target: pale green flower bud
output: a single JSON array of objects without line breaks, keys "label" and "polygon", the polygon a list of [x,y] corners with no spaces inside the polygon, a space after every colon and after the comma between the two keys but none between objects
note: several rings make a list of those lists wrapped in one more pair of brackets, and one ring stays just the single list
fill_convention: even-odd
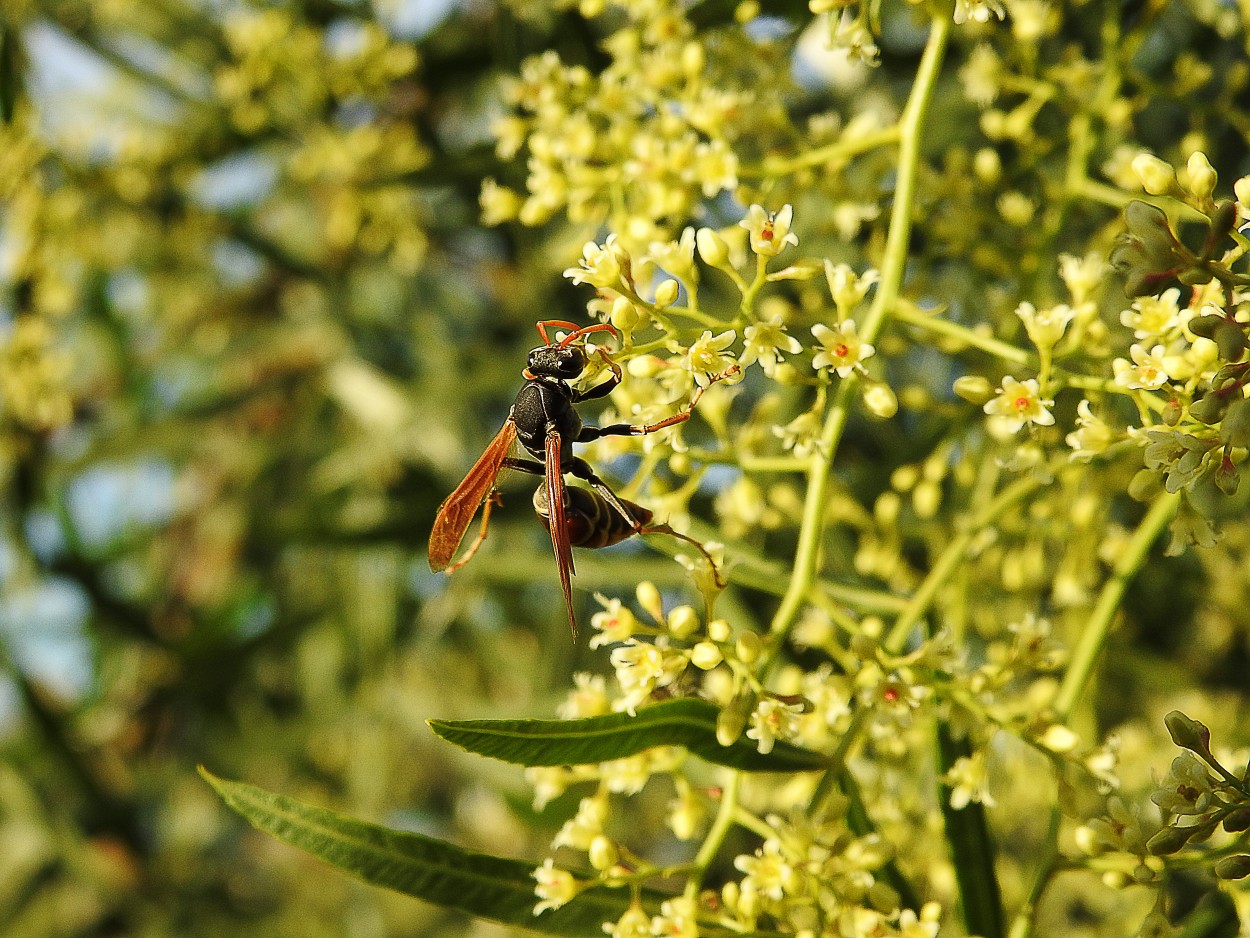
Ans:
[{"label": "pale green flower bud", "polygon": [[1170,164],[1148,153],[1140,153],[1133,160],[1131,166],[1146,192],[1153,195],[1164,195],[1172,191],[1176,183],[1175,173]]},{"label": "pale green flower bud", "polygon": [[929,519],[935,516],[941,503],[941,487],[936,483],[926,480],[920,482],[914,489],[912,494],[914,510],[920,519]]},{"label": "pale green flower bud", "polygon": [[740,661],[746,664],[752,664],[758,659],[763,649],[759,635],[755,632],[747,631],[740,636],[736,644],[736,654]]},{"label": "pale green flower bud", "polygon": [[1233,187],[1234,192],[1238,205],[1241,210],[1241,216],[1246,217],[1250,212],[1250,175],[1239,178],[1234,182]]},{"label": "pale green flower bud", "polygon": [[754,706],[754,697],[748,694],[737,698],[727,707],[720,712],[717,717],[716,736],[720,746],[730,746],[740,738],[746,727],[749,716]]},{"label": "pale green flower bud", "polygon": [[889,419],[897,413],[899,404],[897,397],[889,386],[883,383],[872,383],[865,388],[863,398],[866,409],[877,418],[884,419]]},{"label": "pale green flower bud", "polygon": [[901,509],[902,502],[898,493],[891,491],[885,491],[877,498],[873,508],[874,517],[881,526],[886,527],[893,525],[898,519]]},{"label": "pale green flower bud", "polygon": [[614,843],[604,835],[598,835],[592,840],[588,852],[588,858],[592,867],[600,871],[609,869],[617,864],[619,857],[619,852]]},{"label": "pale green flower bud", "polygon": [[973,171],[978,181],[991,186],[998,182],[1002,174],[1002,165],[1000,156],[994,148],[984,147],[975,154],[973,162]]},{"label": "pale green flower bud", "polygon": [[685,44],[681,53],[681,64],[683,73],[694,78],[702,77],[706,64],[706,56],[705,51],[701,43],[692,41]]},{"label": "pale green flower bud", "polygon": [[716,619],[709,622],[707,629],[709,637],[713,642],[727,642],[732,634],[730,624],[725,619]]},{"label": "pale green flower bud", "polygon": [[664,308],[670,306],[677,299],[679,292],[679,285],[676,280],[669,278],[661,282],[657,287],[655,293],[655,303],[657,307]]},{"label": "pale green flower bud", "polygon": [[1210,754],[1210,730],[1202,723],[1177,710],[1173,710],[1164,716],[1165,725],[1174,743],[1179,747],[1201,754]]},{"label": "pale green flower bud", "polygon": [[623,332],[629,332],[643,321],[643,317],[636,305],[626,296],[620,295],[613,302],[609,315],[609,319],[612,325]]},{"label": "pale green flower bud", "polygon": [[705,227],[699,229],[696,233],[696,244],[700,255],[706,263],[713,267],[720,268],[730,268],[728,246],[722,237],[712,229]]},{"label": "pale green flower bud", "polygon": [[694,633],[699,625],[699,618],[694,609],[688,605],[681,605],[671,610],[667,618],[668,631],[676,638],[685,639]]},{"label": "pale green flower bud", "polygon": [[661,595],[655,585],[649,581],[643,581],[636,587],[636,597],[640,606],[658,622],[663,624],[664,620]]},{"label": "pale green flower bud", "polygon": [[717,645],[710,641],[703,641],[694,646],[690,654],[691,663],[701,670],[707,671],[719,665],[723,659],[722,653]]},{"label": "pale green flower bud", "polygon": [[980,406],[987,402],[994,394],[994,389],[990,381],[983,376],[977,375],[964,375],[954,381],[953,391],[960,397],[970,403]]},{"label": "pale green flower bud", "polygon": [[1190,193],[1198,199],[1204,201],[1211,198],[1215,190],[1218,180],[1218,175],[1204,152],[1199,150],[1194,152],[1189,158],[1186,168],[1187,174],[1186,187]]}]

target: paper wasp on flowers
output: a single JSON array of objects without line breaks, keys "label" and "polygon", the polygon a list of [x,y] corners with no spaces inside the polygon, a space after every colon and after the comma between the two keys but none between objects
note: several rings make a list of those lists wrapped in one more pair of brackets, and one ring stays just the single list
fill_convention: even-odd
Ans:
[{"label": "paper wasp on flowers", "polygon": [[[599,547],[615,544],[635,534],[665,533],[693,544],[712,563],[703,545],[663,524],[652,524],[651,512],[616,495],[585,460],[573,454],[572,445],[610,436],[645,435],[688,420],[704,388],[698,388],[684,409],[657,423],[640,426],[621,423],[602,427],[583,425],[575,405],[604,397],[623,380],[621,369],[601,348],[597,352],[612,373],[606,380],[582,392],[570,385],[587,369],[586,337],[603,331],[620,338],[612,325],[598,324],[578,328],[574,323],[553,320],[536,323],[544,344],[529,352],[523,384],[501,429],[462,481],[440,506],[431,533],[428,552],[431,570],[453,572],[469,560],[485,538],[499,473],[508,468],[544,477],[535,498],[535,508],[551,536],[571,628],[577,634],[571,594],[572,546]],[[484,506],[480,532],[459,562],[451,562],[479,506]],[[513,444],[517,440],[534,459],[509,456]],[[591,488],[565,487],[565,473],[585,481]],[[573,330],[560,339],[552,339],[547,331],[558,327]],[[728,377],[736,368],[713,379]]]}]

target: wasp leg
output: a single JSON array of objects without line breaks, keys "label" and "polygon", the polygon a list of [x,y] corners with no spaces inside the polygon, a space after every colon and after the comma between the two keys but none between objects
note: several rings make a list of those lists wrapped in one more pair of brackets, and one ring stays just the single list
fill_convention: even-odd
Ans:
[{"label": "wasp leg", "polygon": [[501,499],[496,488],[492,488],[485,499],[482,506],[482,516],[478,533],[474,540],[465,550],[460,559],[450,564],[445,568],[445,572],[449,574],[454,572],[469,562],[486,539],[491,512],[494,505],[501,504]]},{"label": "wasp leg", "polygon": [[711,570],[714,582],[718,590],[724,590],[728,584],[721,574],[720,569],[712,556],[705,546],[694,538],[673,529],[666,523],[648,525],[639,529],[637,533],[643,535],[655,533],[668,535],[686,542],[700,552]]},{"label": "wasp leg", "polygon": [[641,532],[643,526],[625,504],[605,482],[596,474],[591,466],[579,457],[575,457],[562,468],[568,473],[590,484],[630,526],[634,533]]},{"label": "wasp leg", "polygon": [[611,376],[595,386],[585,391],[574,393],[574,403],[603,398],[621,383],[623,376],[620,366],[610,358],[603,349],[598,349],[598,354],[611,370]]},{"label": "wasp leg", "polygon": [[[616,424],[603,427],[583,426],[577,438],[577,442],[589,442],[605,436],[635,436],[646,435],[689,420],[696,405],[706,390],[706,386],[699,386],[695,390],[688,404],[679,412],[654,424],[642,425]],[[739,373],[740,368],[736,365],[723,372],[712,376],[709,385]],[[599,388],[612,383],[610,379],[588,393],[596,396]],[[614,365],[614,374],[619,374],[619,367]]]},{"label": "wasp leg", "polygon": [[537,461],[512,457],[506,457],[502,463],[502,467],[541,476],[546,472],[544,464]]}]

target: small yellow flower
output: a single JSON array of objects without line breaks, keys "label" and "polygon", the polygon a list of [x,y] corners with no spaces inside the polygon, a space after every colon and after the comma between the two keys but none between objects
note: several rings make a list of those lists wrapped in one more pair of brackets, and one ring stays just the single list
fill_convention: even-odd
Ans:
[{"label": "small yellow flower", "polygon": [[1115,359],[1112,363],[1116,384],[1131,389],[1153,390],[1162,387],[1169,379],[1164,364],[1165,349],[1163,345],[1155,345],[1149,352],[1141,344],[1133,344],[1130,348],[1131,362],[1122,358]]},{"label": "small yellow flower", "polygon": [[745,348],[738,364],[744,368],[758,361],[766,375],[771,376],[781,360],[780,353],[784,351],[793,354],[801,352],[801,343],[795,338],[787,334],[780,314],[776,314],[767,321],[748,325],[744,330]]},{"label": "small yellow flower", "polygon": [[767,754],[773,750],[776,740],[793,738],[798,730],[802,708],[801,704],[789,703],[771,697],[767,697],[759,701],[750,718],[751,726],[746,732],[746,736],[757,741],[758,751],[762,754]]},{"label": "small yellow flower", "polygon": [[738,223],[748,231],[752,250],[759,256],[768,257],[776,256],[788,245],[798,245],[798,236],[789,231],[793,218],[793,207],[787,203],[776,213],[769,213],[756,203],[749,207],[747,217]]},{"label": "small yellow flower", "polygon": [[1018,432],[1027,422],[1042,426],[1054,425],[1055,419],[1048,409],[1054,401],[1041,399],[1038,381],[1034,378],[1019,382],[1011,376],[1005,376],[996,396],[984,405],[984,412],[992,418],[998,427],[1009,433]]},{"label": "small yellow flower", "polygon": [[960,757],[942,777],[942,781],[951,788],[950,807],[956,810],[961,810],[971,803],[976,802],[991,807],[995,804],[988,790],[988,774],[984,752],[979,750],[968,757]]},{"label": "small yellow flower", "polygon": [[1178,288],[1170,288],[1157,297],[1140,297],[1132,303],[1132,308],[1121,312],[1120,320],[1123,325],[1133,329],[1135,337],[1139,339],[1147,339],[1161,337],[1179,325],[1181,316],[1179,301],[1180,292]]},{"label": "small yellow flower", "polygon": [[603,611],[595,613],[592,617],[591,625],[600,632],[591,638],[590,643],[591,648],[625,641],[632,636],[637,625],[637,621],[631,610],[623,605],[619,599],[609,599],[597,593],[596,599],[604,607]]},{"label": "small yellow flower", "polygon": [[715,377],[731,369],[736,363],[732,356],[723,353],[735,343],[737,336],[731,329],[714,336],[710,330],[705,330],[699,339],[688,348],[682,359],[682,367],[693,374],[697,384],[702,387],[710,385]]},{"label": "small yellow flower", "polygon": [[858,337],[854,320],[848,319],[840,323],[835,331],[821,323],[812,327],[811,332],[820,344],[820,349],[814,357],[812,364],[817,370],[826,369],[835,372],[841,377],[848,377],[865,360],[873,355],[875,351],[874,346],[864,342]]},{"label": "small yellow flower", "polygon": [[576,284],[589,284],[599,288],[619,286],[623,274],[622,258],[626,257],[624,249],[616,244],[616,234],[611,234],[602,246],[593,241],[585,243],[579,265],[566,269],[562,274]]},{"label": "small yellow flower", "polygon": [[545,910],[559,908],[575,897],[578,891],[577,882],[571,874],[564,870],[555,868],[552,859],[548,858],[543,865],[535,869],[531,875],[538,881],[534,892],[540,900],[534,907],[534,916],[540,915]]},{"label": "small yellow flower", "polygon": [[1072,320],[1075,314],[1073,309],[1066,305],[1059,305],[1048,309],[1038,310],[1029,302],[1023,302],[1017,308],[1015,312],[1025,325],[1026,331],[1036,347],[1040,349],[1050,349],[1061,339],[1068,325]]},{"label": "small yellow flower", "polygon": [[1090,402],[1085,398],[1077,404],[1077,428],[1066,436],[1065,441],[1073,451],[1070,458],[1074,460],[1086,460],[1105,452],[1116,439],[1116,434],[1106,423],[1093,413]]}]

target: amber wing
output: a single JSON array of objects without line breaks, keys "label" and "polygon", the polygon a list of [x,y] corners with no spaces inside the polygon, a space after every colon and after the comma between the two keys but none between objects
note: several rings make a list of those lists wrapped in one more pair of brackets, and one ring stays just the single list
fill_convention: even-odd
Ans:
[{"label": "amber wing", "polygon": [[432,570],[440,572],[449,566],[475,514],[492,489],[516,437],[514,422],[509,418],[457,488],[447,497],[440,507],[431,532],[429,544],[429,562]]},{"label": "amber wing", "polygon": [[576,639],[577,628],[571,596],[571,576],[575,572],[569,535],[567,514],[564,508],[564,481],[561,461],[562,439],[557,431],[551,430],[546,437],[545,454],[545,483],[550,515],[549,528],[572,633]]}]

